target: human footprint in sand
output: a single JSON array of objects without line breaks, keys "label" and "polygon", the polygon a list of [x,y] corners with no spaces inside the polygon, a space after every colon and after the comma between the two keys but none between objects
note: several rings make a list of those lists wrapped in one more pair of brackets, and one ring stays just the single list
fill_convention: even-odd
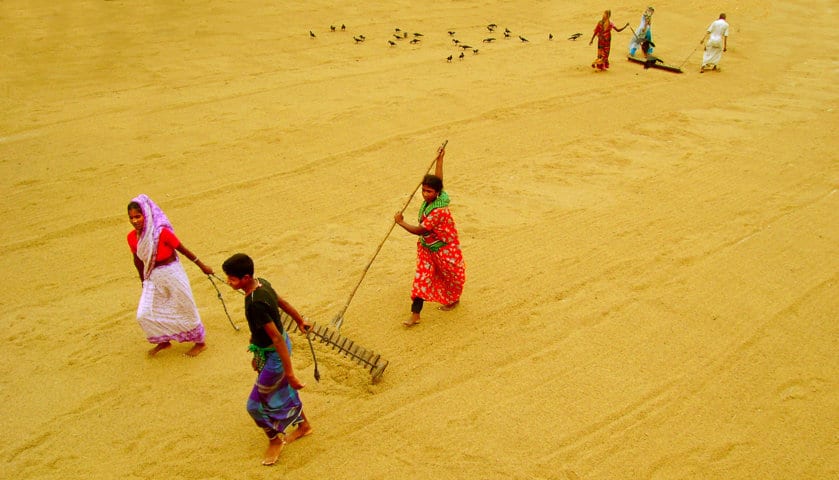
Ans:
[{"label": "human footprint in sand", "polygon": [[206,349],[205,332],[191,290],[190,284],[177,252],[197,265],[203,273],[209,275],[213,273],[213,269],[202,262],[175,235],[173,227],[164,213],[148,196],[141,194],[130,202],[127,207],[129,220],[134,229],[128,233],[127,239],[142,286],[142,292],[137,312],[137,319],[149,342],[156,345],[147,353],[152,356],[171,347],[171,341],[194,342],[194,346],[185,354],[194,358]]},{"label": "human footprint in sand", "polygon": [[[247,410],[257,425],[263,429],[270,441],[261,464],[268,466],[276,463],[285,445],[312,433],[312,428],[305,414],[297,391],[305,386],[294,374],[291,358],[291,342],[281,322],[280,309],[293,318],[301,332],[307,332],[311,327],[292,305],[277,295],[269,282],[262,278],[254,277],[254,263],[248,255],[238,253],[225,260],[222,268],[227,276],[227,283],[234,289],[242,290],[245,295],[245,314],[251,334],[249,351],[253,352],[252,368],[258,372],[258,376],[247,402]],[[297,427],[289,433],[285,431],[290,427]]]},{"label": "human footprint in sand", "polygon": [[465,267],[456,226],[448,206],[450,202],[448,193],[443,190],[443,167],[445,151],[444,145],[437,151],[435,175],[428,174],[423,178],[421,186],[423,201],[418,214],[418,226],[406,223],[401,212],[396,213],[394,217],[395,222],[408,232],[418,236],[416,269],[411,294],[411,317],[402,324],[408,327],[416,325],[420,322],[420,313],[426,300],[441,303],[440,310],[450,310],[459,304],[465,281]]}]

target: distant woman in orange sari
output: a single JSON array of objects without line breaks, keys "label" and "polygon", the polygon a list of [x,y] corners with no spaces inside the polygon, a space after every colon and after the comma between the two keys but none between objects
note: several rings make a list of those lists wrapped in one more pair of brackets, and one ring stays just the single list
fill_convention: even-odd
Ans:
[{"label": "distant woman in orange sari", "polygon": [[412,303],[410,319],[402,323],[409,327],[419,323],[421,311],[426,300],[442,304],[440,310],[450,310],[458,305],[465,282],[465,266],[455,223],[448,207],[450,200],[447,192],[443,191],[443,159],[446,151],[442,146],[437,153],[435,175],[425,175],[421,185],[423,200],[418,216],[419,225],[413,225],[405,222],[402,213],[398,212],[394,218],[395,222],[411,234],[418,235],[416,272],[414,276],[411,294]]},{"label": "distant woman in orange sari", "polygon": [[599,70],[605,70],[609,68],[609,60],[611,40],[611,31],[614,30],[620,32],[629,25],[628,21],[622,28],[617,28],[610,20],[611,14],[611,10],[605,10],[602,19],[597,24],[589,44],[590,46],[593,42],[595,35],[598,39],[597,54],[597,58],[592,64],[592,68]]}]

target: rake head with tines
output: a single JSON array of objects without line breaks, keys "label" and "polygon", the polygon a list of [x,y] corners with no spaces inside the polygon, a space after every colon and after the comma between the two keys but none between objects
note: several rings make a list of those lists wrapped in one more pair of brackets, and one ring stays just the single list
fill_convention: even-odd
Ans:
[{"label": "rake head with tines", "polygon": [[[350,358],[367,369],[371,375],[371,380],[374,385],[379,382],[389,362],[381,358],[381,355],[377,354],[358,345],[353,341],[327,326],[320,326],[312,323],[310,330],[306,334],[310,344],[314,359],[314,352],[311,342],[311,337],[313,336],[322,343],[329,345],[333,350],[337,350],[341,353]],[[284,324],[286,331],[290,331],[299,330],[296,323],[289,317],[285,317]],[[316,361],[315,362],[315,373],[316,381],[319,377]],[[341,322],[340,314],[333,322]]]}]

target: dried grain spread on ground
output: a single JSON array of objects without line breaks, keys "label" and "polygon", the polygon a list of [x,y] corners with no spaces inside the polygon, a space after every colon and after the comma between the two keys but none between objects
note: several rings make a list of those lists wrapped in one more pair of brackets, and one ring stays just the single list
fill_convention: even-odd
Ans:
[{"label": "dried grain spread on ground", "polygon": [[[524,479],[827,478],[837,476],[839,264],[836,3],[829,1],[666,2],[654,5],[655,54],[686,71],[682,76],[625,62],[626,47],[646,4],[582,2],[227,2],[9,1],[0,2],[0,120],[2,368],[0,395],[2,478],[83,478],[520,478]],[[246,333],[232,330],[212,286],[195,267],[187,270],[207,335],[208,349],[195,359],[181,356],[190,345],[176,345],[152,360],[134,316],[140,289],[126,242],[128,200],[145,192],[164,208],[184,240],[220,273],[221,261],[240,250],[253,256],[262,275],[310,320],[326,323],[341,309],[371,255],[443,140],[448,138],[446,180],[469,274],[462,302],[454,311],[424,310],[422,325],[406,331],[415,237],[396,230],[386,242],[345,314],[341,333],[390,360],[383,380],[372,386],[368,372],[316,342],[321,381],[314,382],[308,344],[293,334],[295,368],[308,384],[301,394],[315,433],[287,447],[273,469],[259,466],[265,439],[244,410],[252,383]],[[702,35],[721,11],[732,25],[721,71],[699,74]],[[615,24],[632,27],[613,36],[610,71],[594,74],[587,39],[607,7]],[[222,290],[233,319],[243,326],[242,296]]]}]

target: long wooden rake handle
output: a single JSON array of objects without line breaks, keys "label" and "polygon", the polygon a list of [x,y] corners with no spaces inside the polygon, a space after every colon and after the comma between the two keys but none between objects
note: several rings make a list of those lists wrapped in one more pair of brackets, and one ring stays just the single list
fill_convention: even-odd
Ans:
[{"label": "long wooden rake handle", "polygon": [[[373,255],[363,270],[362,275],[350,294],[347,301],[344,306],[332,321],[332,325],[339,331],[343,321],[343,316],[350,304],[354,296],[364,279],[370,267],[397,223],[393,222],[382,240],[377,247]],[[407,209],[416,193],[420,188],[422,184],[421,181],[411,194],[406,202],[400,211],[401,214]],[[434,159],[431,163],[426,172],[430,171],[434,166],[437,158],[436,155]],[[445,149],[448,140],[445,140],[439,150]]]}]

